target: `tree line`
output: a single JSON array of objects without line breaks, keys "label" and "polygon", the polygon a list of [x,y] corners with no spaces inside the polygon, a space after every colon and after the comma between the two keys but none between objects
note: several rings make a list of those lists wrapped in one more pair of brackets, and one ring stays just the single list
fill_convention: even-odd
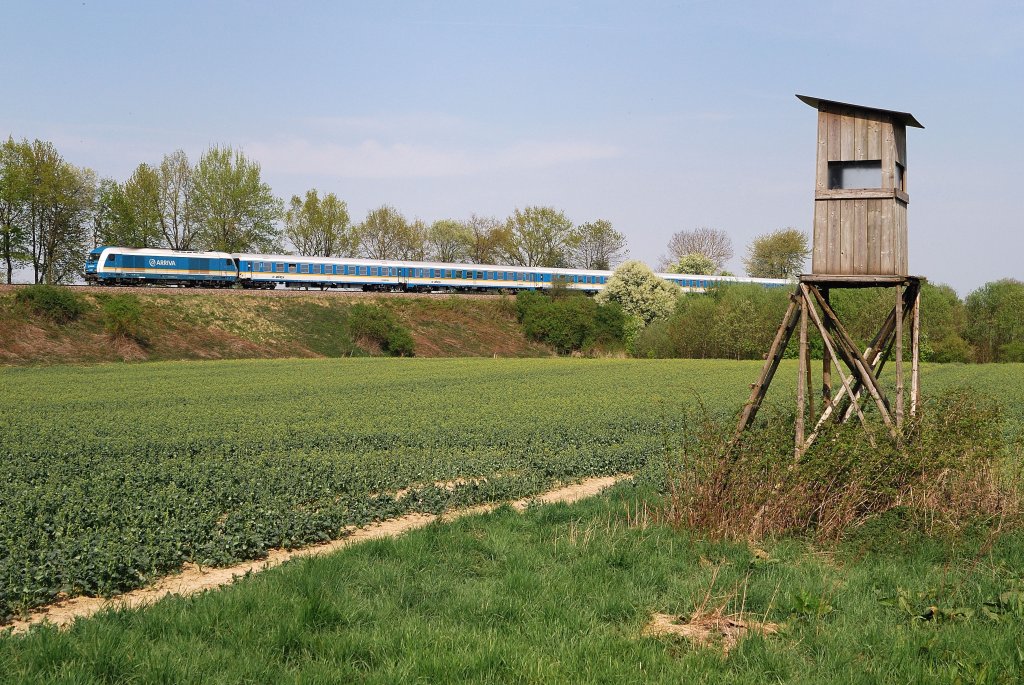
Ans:
[{"label": "tree line", "polygon": [[98,177],[94,171],[69,164],[51,142],[8,139],[0,145],[0,252],[9,284],[17,267],[30,266],[36,283],[71,282],[79,275],[86,251],[97,245],[265,253],[293,251],[311,256],[507,264],[524,266],[609,269],[628,255],[625,236],[604,219],[577,224],[554,207],[534,206],[517,209],[506,219],[473,215],[466,220],[442,219],[431,223],[406,217],[390,204],[370,210],[361,222],[353,223],[346,203],[333,193],[313,189],[284,203],[262,179],[260,165],[230,146],[211,146],[194,164],[181,149],[165,156],[158,164],[140,163],[125,182]]},{"label": "tree line", "polygon": [[[629,341],[631,354],[641,357],[761,359],[770,344],[788,304],[791,288],[767,288],[746,284],[728,284],[711,289],[708,295],[699,297],[686,295],[677,298],[671,311],[655,318]],[[1012,279],[1002,279],[985,284],[962,299],[948,285],[921,284],[921,351],[923,360],[935,362],[1024,362],[1024,282]],[[866,345],[892,307],[892,289],[836,289],[832,293],[832,303],[852,336]],[[810,336],[811,352],[820,359],[822,342],[813,330]],[[794,342],[786,355],[795,356],[797,352]]]}]

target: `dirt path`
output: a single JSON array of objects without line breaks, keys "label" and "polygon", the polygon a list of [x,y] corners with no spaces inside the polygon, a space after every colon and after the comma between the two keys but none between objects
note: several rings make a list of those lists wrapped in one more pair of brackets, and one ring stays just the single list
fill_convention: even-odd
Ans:
[{"label": "dirt path", "polygon": [[[489,512],[504,503],[493,503],[464,509],[450,511],[440,515],[416,513],[355,529],[350,536],[326,543],[293,550],[271,550],[266,558],[222,568],[203,568],[190,564],[180,573],[163,578],[152,585],[111,598],[77,597],[42,608],[32,613],[27,619],[14,621],[0,630],[13,629],[14,633],[24,633],[34,624],[48,622],[63,628],[70,626],[76,618],[90,616],[109,606],[139,607],[152,604],[169,595],[187,596],[229,584],[237,577],[275,567],[291,559],[331,553],[349,546],[376,539],[397,537],[409,531],[426,526],[436,520],[451,521],[465,516]],[[597,494],[619,481],[631,477],[626,474],[589,479],[577,484],[553,490],[534,497],[513,501],[510,506],[519,511],[524,510],[531,502],[546,503],[571,503]]]}]

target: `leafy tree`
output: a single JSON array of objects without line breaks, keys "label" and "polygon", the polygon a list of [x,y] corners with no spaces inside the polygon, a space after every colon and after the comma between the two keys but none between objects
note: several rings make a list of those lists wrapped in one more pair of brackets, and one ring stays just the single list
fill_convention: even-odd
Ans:
[{"label": "leafy tree", "polygon": [[194,171],[194,207],[198,224],[197,246],[206,249],[230,252],[242,252],[254,250],[272,252],[280,248],[280,234],[276,224],[282,213],[282,202],[274,196],[270,187],[262,181],[260,165],[247,159],[242,152],[229,147],[212,146],[201,158]]},{"label": "leafy tree", "polygon": [[551,207],[530,206],[522,210],[518,209],[506,220],[507,240],[505,247],[506,255],[512,264],[526,266],[559,267],[568,265],[568,243],[573,227],[572,222],[561,212]]},{"label": "leafy tree", "polygon": [[671,273],[689,274],[698,275],[709,275],[715,272],[716,266],[712,259],[701,253],[691,253],[682,256],[678,261],[670,266],[668,270]]},{"label": "leafy tree", "polygon": [[394,207],[387,205],[383,205],[368,213],[366,218],[357,230],[358,242],[363,256],[372,259],[392,259],[397,258],[403,248],[403,242],[407,240],[408,224],[404,216]]},{"label": "leafy tree", "polygon": [[310,256],[348,256],[354,252],[353,237],[346,203],[338,199],[334,193],[328,193],[321,199],[316,188],[306,192],[304,200],[297,195],[293,195],[284,217],[285,233],[300,254]]},{"label": "leafy tree", "polygon": [[638,261],[628,261],[617,268],[601,291],[594,297],[598,303],[615,302],[621,306],[627,318],[627,340],[631,340],[640,329],[654,321],[667,318],[672,314],[681,291],[678,286],[658,277],[649,267]]},{"label": "leafy tree", "polygon": [[501,257],[505,252],[509,237],[506,225],[491,217],[482,217],[474,214],[464,223],[469,232],[467,237],[466,256],[470,262],[480,264],[496,264],[501,261]]},{"label": "leafy tree", "polygon": [[66,162],[51,143],[37,140],[31,144],[27,170],[29,182],[25,216],[29,257],[35,283],[58,283],[72,280],[80,271],[88,238],[90,220],[96,185],[95,174],[90,170],[77,168]]},{"label": "leafy tree", "polygon": [[412,261],[424,261],[427,256],[427,248],[428,228],[423,220],[416,219],[407,223],[404,231],[400,234],[397,249],[397,259]]},{"label": "leafy tree", "polygon": [[809,254],[807,236],[797,229],[789,227],[759,236],[749,245],[747,255],[743,260],[747,272],[751,277],[772,278],[792,278],[799,275]]},{"label": "leafy tree", "polygon": [[967,318],[966,337],[974,349],[976,361],[982,362],[1001,361],[1024,361],[1024,282],[1013,279],[1002,279],[984,285],[967,296],[965,306]]},{"label": "leafy tree", "polygon": [[188,250],[192,249],[199,226],[195,203],[194,171],[185,152],[180,149],[164,157],[158,169],[158,191],[159,219],[164,244],[172,250]]},{"label": "leafy tree", "polygon": [[28,245],[27,214],[31,190],[29,170],[31,163],[31,145],[26,141],[16,142],[10,137],[0,147],[0,250],[6,267],[6,283],[12,282],[14,268],[28,262]]},{"label": "leafy tree", "polygon": [[582,224],[576,227],[569,239],[573,266],[584,269],[607,270],[622,260],[628,253],[625,236],[614,229],[609,221],[601,219],[596,221]]},{"label": "leafy tree", "polygon": [[465,261],[469,246],[474,242],[474,236],[470,229],[463,223],[452,219],[443,219],[434,222],[427,231],[426,245],[430,259],[441,262],[455,263]]},{"label": "leafy tree", "polygon": [[731,239],[727,233],[719,229],[708,227],[699,227],[689,231],[683,230],[672,235],[667,246],[668,254],[661,261],[662,268],[669,269],[687,255],[700,254],[708,258],[713,264],[712,270],[705,273],[713,273],[722,269],[724,265],[733,255],[733,248]]}]

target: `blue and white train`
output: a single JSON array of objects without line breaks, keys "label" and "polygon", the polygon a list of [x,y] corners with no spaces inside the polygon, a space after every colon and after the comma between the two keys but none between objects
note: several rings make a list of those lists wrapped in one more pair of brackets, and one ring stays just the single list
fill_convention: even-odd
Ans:
[{"label": "blue and white train", "polygon": [[[89,252],[85,268],[85,279],[89,284],[112,285],[172,285],[185,287],[271,289],[278,287],[327,289],[337,288],[392,292],[487,292],[546,289],[559,282],[570,289],[593,293],[603,288],[612,271],[447,263],[212,252],[198,252],[101,246]],[[714,284],[725,282],[754,283],[768,287],[787,286],[787,280],[659,273],[660,277],[675,283],[686,291],[703,292]]]}]

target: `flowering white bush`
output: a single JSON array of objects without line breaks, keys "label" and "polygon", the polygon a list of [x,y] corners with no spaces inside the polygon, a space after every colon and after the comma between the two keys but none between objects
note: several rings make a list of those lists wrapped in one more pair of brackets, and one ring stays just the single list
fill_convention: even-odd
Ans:
[{"label": "flowering white bush", "polygon": [[615,302],[619,304],[628,318],[625,336],[629,339],[652,321],[669,317],[673,312],[681,292],[678,286],[657,276],[648,266],[638,261],[628,261],[617,268],[603,289],[595,296],[598,303]]}]

